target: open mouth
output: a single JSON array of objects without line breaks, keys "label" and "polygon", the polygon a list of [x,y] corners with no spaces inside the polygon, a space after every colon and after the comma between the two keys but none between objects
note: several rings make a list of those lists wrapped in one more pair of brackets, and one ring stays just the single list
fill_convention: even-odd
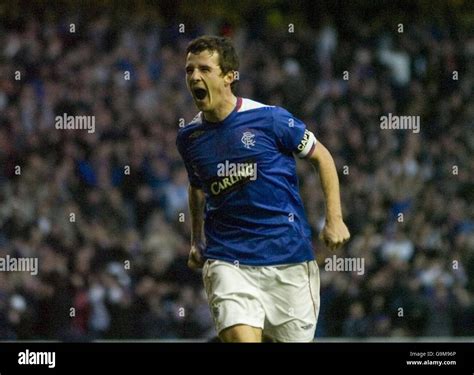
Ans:
[{"label": "open mouth", "polygon": [[193,91],[195,96],[198,100],[202,100],[206,97],[207,93],[207,91],[205,89],[201,88],[195,88]]}]

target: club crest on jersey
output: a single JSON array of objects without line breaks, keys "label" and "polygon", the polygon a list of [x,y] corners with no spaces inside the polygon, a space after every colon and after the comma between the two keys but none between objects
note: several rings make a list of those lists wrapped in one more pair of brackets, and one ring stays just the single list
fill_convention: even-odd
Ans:
[{"label": "club crest on jersey", "polygon": [[244,145],[245,148],[249,149],[253,146],[255,146],[255,134],[249,131],[245,131],[247,132],[244,132],[242,137],[241,140]]}]

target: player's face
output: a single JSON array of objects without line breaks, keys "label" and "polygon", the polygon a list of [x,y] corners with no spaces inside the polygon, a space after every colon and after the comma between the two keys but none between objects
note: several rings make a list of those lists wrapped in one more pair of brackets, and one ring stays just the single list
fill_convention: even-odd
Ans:
[{"label": "player's face", "polygon": [[219,55],[217,51],[210,52],[206,50],[196,54],[188,53],[186,61],[186,79],[187,85],[199,110],[206,112],[214,110],[223,99],[225,93],[230,87],[229,77],[230,73],[224,76],[219,65]]}]

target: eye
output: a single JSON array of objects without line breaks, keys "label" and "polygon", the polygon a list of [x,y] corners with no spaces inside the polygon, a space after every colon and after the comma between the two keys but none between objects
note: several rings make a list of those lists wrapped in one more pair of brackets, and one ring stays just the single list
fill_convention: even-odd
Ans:
[{"label": "eye", "polygon": [[201,70],[204,72],[210,72],[210,68],[208,67],[203,67]]},{"label": "eye", "polygon": [[193,70],[192,68],[186,68],[186,73],[188,74],[192,74]]}]

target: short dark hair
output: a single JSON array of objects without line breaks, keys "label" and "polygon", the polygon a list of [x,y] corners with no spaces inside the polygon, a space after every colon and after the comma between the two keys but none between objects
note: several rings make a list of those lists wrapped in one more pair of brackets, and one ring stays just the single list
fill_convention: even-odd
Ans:
[{"label": "short dark hair", "polygon": [[[209,52],[217,51],[219,55],[219,65],[224,75],[230,71],[238,71],[239,65],[239,60],[236,52],[231,40],[229,38],[216,36],[204,35],[193,40],[189,43],[186,49],[186,55],[189,53],[197,54],[208,49]],[[232,90],[237,82],[235,79],[231,85]]]}]

